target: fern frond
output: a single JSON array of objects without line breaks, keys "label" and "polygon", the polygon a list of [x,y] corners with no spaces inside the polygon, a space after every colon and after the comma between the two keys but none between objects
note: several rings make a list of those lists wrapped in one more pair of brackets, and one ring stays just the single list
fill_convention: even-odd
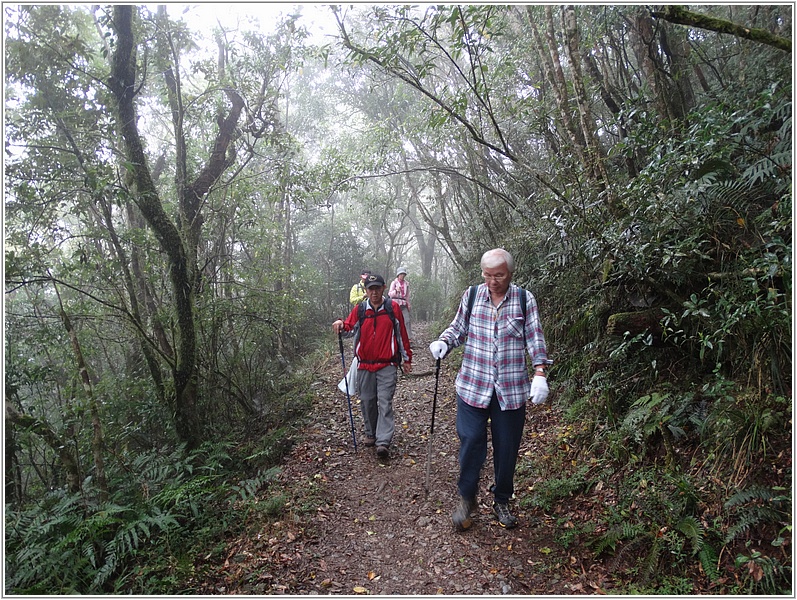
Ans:
[{"label": "fern frond", "polygon": [[697,553],[702,549],[704,542],[704,532],[703,527],[699,520],[693,516],[689,515],[682,518],[676,525],[676,530],[683,534],[691,543],[693,550],[693,554]]},{"label": "fern frond", "polygon": [[640,572],[641,581],[645,583],[649,582],[655,575],[658,570],[663,544],[661,538],[655,537],[648,553],[642,558],[642,562]]},{"label": "fern frond", "polygon": [[718,580],[720,576],[718,565],[719,558],[717,552],[711,546],[706,544],[702,547],[698,553],[698,557],[704,571],[711,582],[714,582]]},{"label": "fern frond", "polygon": [[609,548],[614,552],[617,547],[617,543],[623,540],[629,540],[633,541],[640,537],[646,535],[645,529],[641,524],[625,521],[610,528],[598,538],[594,543],[596,557]]},{"label": "fern frond", "polygon": [[783,513],[768,507],[751,507],[742,512],[738,522],[728,530],[723,543],[728,544],[754,526],[762,522],[779,522],[783,517]]},{"label": "fern frond", "polygon": [[772,500],[776,495],[771,488],[763,486],[752,486],[735,492],[724,504],[725,509],[746,504],[752,501],[757,501],[766,502]]}]

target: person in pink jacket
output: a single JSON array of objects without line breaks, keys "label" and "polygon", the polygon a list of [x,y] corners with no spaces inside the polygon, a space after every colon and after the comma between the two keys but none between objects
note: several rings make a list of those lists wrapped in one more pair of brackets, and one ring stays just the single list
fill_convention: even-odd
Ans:
[{"label": "person in pink jacket", "polygon": [[410,294],[409,283],[406,279],[407,272],[406,267],[402,266],[398,268],[396,277],[392,282],[388,291],[388,295],[401,309],[402,314],[407,332],[410,339],[412,338],[410,318]]}]

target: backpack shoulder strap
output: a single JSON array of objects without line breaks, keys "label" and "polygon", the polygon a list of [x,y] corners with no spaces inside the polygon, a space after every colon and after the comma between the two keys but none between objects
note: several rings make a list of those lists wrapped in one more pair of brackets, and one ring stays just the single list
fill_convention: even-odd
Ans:
[{"label": "backpack shoulder strap", "polygon": [[387,296],[384,301],[385,308],[387,312],[394,324],[396,323],[396,319],[394,309],[394,304],[392,299]]},{"label": "backpack shoulder strap", "polygon": [[364,319],[365,313],[365,304],[364,302],[360,302],[359,304],[358,302],[358,322],[361,326]]},{"label": "backpack shoulder strap", "polygon": [[523,319],[523,333],[524,347],[527,343],[526,330],[527,304],[527,296],[525,288],[518,286],[519,291],[520,295],[519,297]]},{"label": "backpack shoulder strap", "polygon": [[469,287],[469,295],[466,313],[465,314],[465,321],[466,329],[468,329],[470,320],[471,313],[474,305],[478,289],[478,285],[473,285]]}]

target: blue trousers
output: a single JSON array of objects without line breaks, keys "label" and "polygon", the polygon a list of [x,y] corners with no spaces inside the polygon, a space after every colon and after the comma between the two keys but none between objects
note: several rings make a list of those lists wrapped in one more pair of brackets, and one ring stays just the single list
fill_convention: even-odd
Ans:
[{"label": "blue trousers", "polygon": [[501,411],[495,392],[488,408],[478,408],[468,405],[458,395],[456,423],[460,444],[459,458],[460,470],[458,485],[459,494],[466,499],[475,499],[478,488],[480,472],[487,455],[487,428],[489,423],[492,440],[495,486],[494,497],[496,503],[508,503],[514,492],[514,474],[525,421],[526,406],[508,411]]}]

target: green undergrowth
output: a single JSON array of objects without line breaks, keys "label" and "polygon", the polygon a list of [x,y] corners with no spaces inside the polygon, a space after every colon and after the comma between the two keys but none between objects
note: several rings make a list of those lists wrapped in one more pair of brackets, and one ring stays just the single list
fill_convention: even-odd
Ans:
[{"label": "green undergrowth", "polygon": [[617,395],[617,386],[602,385],[601,381],[620,380],[590,366],[593,376],[580,386],[566,380],[552,378],[553,409],[561,415],[554,430],[545,433],[545,450],[519,462],[517,488],[530,490],[519,499],[522,506],[558,516],[561,527],[554,540],[572,552],[577,547],[606,565],[613,578],[610,592],[624,594],[791,594],[791,520],[790,400],[781,396],[761,394],[712,374],[695,389],[663,384],[652,390],[639,390],[628,400]]},{"label": "green undergrowth", "polygon": [[239,431],[218,431],[196,451],[186,452],[183,447],[155,448],[126,456],[108,466],[110,498],[102,499],[90,477],[83,484],[81,493],[71,494],[61,489],[51,491],[36,502],[19,508],[6,505],[5,593],[31,595],[72,594],[116,594],[157,595],[191,592],[192,581],[198,581],[198,564],[220,558],[226,550],[226,541],[266,521],[280,519],[289,508],[290,500],[275,482],[284,456],[290,449],[312,400],[307,393],[310,374],[297,374],[288,385],[291,392],[279,402],[278,421],[251,423]]}]

